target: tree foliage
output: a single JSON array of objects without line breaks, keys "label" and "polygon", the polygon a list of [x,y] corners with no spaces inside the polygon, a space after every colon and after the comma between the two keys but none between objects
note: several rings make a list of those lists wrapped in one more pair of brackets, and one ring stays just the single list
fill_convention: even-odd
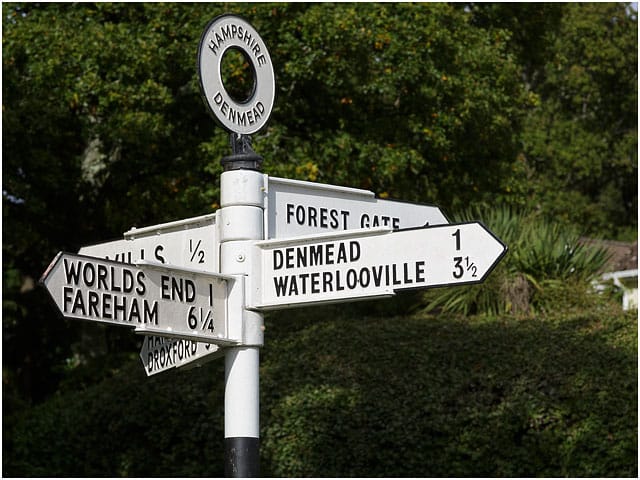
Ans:
[{"label": "tree foliage", "polygon": [[587,3],[566,5],[559,29],[552,38],[552,53],[544,64],[545,78],[537,92],[541,102],[528,118],[522,136],[527,163],[533,168],[539,180],[531,185],[532,201],[542,205],[546,213],[611,236],[637,221],[637,46],[637,20],[629,15],[624,4]]}]

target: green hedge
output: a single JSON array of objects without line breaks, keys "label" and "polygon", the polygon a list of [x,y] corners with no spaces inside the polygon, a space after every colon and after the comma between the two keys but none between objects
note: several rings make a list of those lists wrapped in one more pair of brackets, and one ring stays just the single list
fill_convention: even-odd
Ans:
[{"label": "green hedge", "polygon": [[[617,305],[596,301],[585,308],[538,318],[413,316],[397,317],[344,315],[344,306],[293,310],[267,316],[266,342],[261,359],[261,468],[264,476],[388,476],[435,477],[462,476],[637,476],[637,313],[622,313]],[[129,360],[114,376],[84,390],[63,393],[24,414],[4,436],[3,471],[5,476],[223,476],[223,408],[224,362],[219,359],[197,370],[167,372],[147,379],[138,360]]]}]

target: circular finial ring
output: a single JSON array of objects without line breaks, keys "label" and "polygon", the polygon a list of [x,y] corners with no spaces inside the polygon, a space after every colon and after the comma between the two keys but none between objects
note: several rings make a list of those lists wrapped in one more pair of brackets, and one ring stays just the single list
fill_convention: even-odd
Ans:
[{"label": "circular finial ring", "polygon": [[[275,77],[270,55],[263,41],[255,29],[244,19],[234,15],[227,14],[215,18],[206,26],[200,41],[198,51],[198,68],[201,90],[206,104],[222,127],[231,132],[244,135],[250,135],[260,130],[266,123],[273,107],[275,96]],[[254,88],[247,101],[237,102],[225,89],[222,78],[221,65],[224,54],[231,48],[239,49],[251,63],[254,74]]]}]

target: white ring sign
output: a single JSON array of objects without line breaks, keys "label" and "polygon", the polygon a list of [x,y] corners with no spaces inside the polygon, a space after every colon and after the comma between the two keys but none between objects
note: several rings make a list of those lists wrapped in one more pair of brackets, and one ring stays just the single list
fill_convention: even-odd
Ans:
[{"label": "white ring sign", "polygon": [[[275,95],[275,83],[274,72],[270,56],[265,44],[255,29],[243,18],[229,14],[216,17],[206,27],[201,38],[198,50],[198,66],[201,88],[208,107],[222,126],[230,132],[247,135],[257,132],[266,124],[273,106]],[[248,99],[242,102],[235,101],[224,88],[221,71],[221,65],[224,54],[232,47],[243,52],[245,57],[250,60],[254,75],[254,88]]]}]

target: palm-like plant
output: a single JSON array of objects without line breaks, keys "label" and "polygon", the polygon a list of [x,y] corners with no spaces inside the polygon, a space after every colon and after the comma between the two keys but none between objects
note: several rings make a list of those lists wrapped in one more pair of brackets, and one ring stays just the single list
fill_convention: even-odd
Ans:
[{"label": "palm-like plant", "polygon": [[469,209],[456,216],[454,221],[482,220],[510,249],[503,260],[482,284],[472,286],[444,288],[426,292],[427,310],[441,309],[446,312],[496,314],[508,312],[525,313],[540,305],[538,301],[540,294],[546,290],[575,284],[587,287],[591,278],[603,267],[609,256],[605,249],[586,245],[580,242],[580,235],[576,230],[551,221],[535,213],[503,207],[484,211]]}]

